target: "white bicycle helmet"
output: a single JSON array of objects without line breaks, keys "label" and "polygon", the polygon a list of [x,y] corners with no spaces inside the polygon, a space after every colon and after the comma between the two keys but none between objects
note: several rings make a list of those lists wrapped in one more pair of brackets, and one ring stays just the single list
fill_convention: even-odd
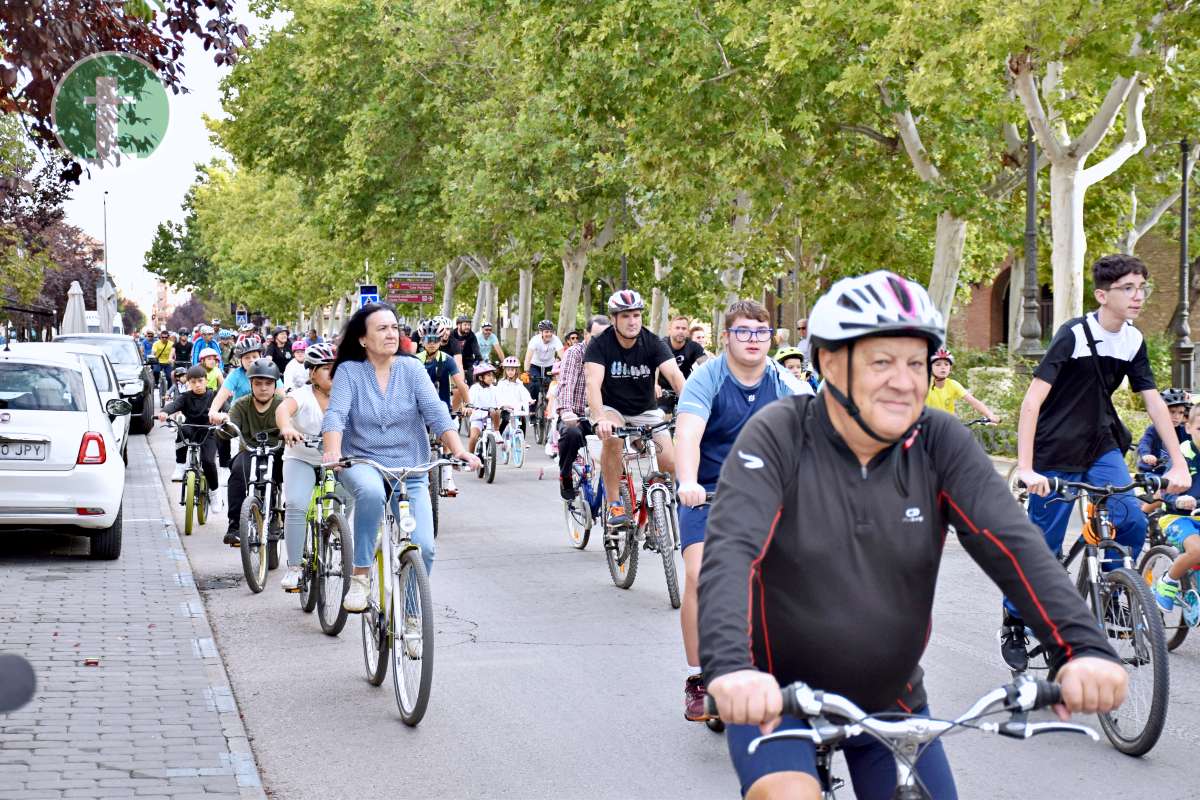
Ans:
[{"label": "white bicycle helmet", "polygon": [[451,326],[448,320],[444,317],[438,316],[421,322],[418,326],[418,333],[421,338],[431,335],[442,336]]},{"label": "white bicycle helmet", "polygon": [[513,367],[518,369],[522,366],[520,360],[514,356],[508,356],[503,359],[502,364],[503,368]]},{"label": "white bicycle helmet", "polygon": [[625,289],[613,293],[608,299],[607,304],[610,314],[638,310],[644,310],[645,306],[642,296],[636,291]]},{"label": "white bicycle helmet", "polygon": [[[820,371],[818,353],[820,349],[835,350],[847,345],[852,349],[858,339],[876,336],[917,336],[927,340],[930,355],[934,354],[944,343],[945,327],[941,313],[934,305],[924,287],[888,271],[880,270],[866,275],[845,278],[835,283],[816,303],[809,318],[809,330],[813,363]],[[895,440],[882,438],[867,425],[852,397],[852,372],[848,371],[845,394],[827,380],[824,386],[867,434],[878,441],[889,444],[906,439],[909,433]]]},{"label": "white bicycle helmet", "polygon": [[310,369],[333,363],[336,359],[336,348],[332,344],[326,343],[320,343],[307,348],[304,354],[304,366]]}]

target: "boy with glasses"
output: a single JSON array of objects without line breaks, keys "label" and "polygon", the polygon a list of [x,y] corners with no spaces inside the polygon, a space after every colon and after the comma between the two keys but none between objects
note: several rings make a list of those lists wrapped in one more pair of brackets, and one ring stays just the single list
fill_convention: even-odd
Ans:
[{"label": "boy with glasses", "polygon": [[733,303],[726,312],[722,354],[696,367],[686,384],[677,408],[676,449],[681,544],[685,569],[685,584],[680,618],[688,673],[684,684],[685,719],[700,722],[708,718],[704,710],[705,686],[700,666],[698,620],[698,580],[709,508],[705,503],[706,493],[715,490],[722,466],[742,428],[753,415],[779,397],[813,393],[810,387],[768,356],[772,332],[767,309],[758,302],[746,300]]},{"label": "boy with glasses", "polygon": [[[1117,414],[1110,397],[1125,379],[1141,397],[1172,464],[1166,475],[1171,494],[1185,492],[1192,483],[1168,409],[1156,388],[1143,335],[1133,324],[1150,292],[1147,267],[1136,257],[1119,254],[1102,257],[1092,267],[1098,310],[1062,324],[1037,369],[1021,406],[1018,430],[1018,476],[1030,489],[1028,516],[1042,531],[1052,552],[1060,553],[1072,504],[1049,502],[1049,477],[1098,484],[1127,485],[1131,479],[1123,457],[1131,444],[1131,436]],[[1148,521],[1133,494],[1116,496],[1109,505],[1117,530],[1117,541],[1129,548],[1135,560],[1143,547]],[[1027,667],[1026,627],[1011,603],[1006,600],[1000,653],[1014,671]]]}]

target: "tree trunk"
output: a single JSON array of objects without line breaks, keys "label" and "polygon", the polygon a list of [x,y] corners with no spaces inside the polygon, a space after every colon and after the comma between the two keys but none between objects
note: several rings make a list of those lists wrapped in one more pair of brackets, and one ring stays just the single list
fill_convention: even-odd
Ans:
[{"label": "tree trunk", "polygon": [[661,336],[666,335],[670,316],[670,300],[667,291],[660,288],[660,284],[668,278],[673,269],[674,255],[665,259],[653,258],[654,276],[656,284],[653,288],[651,310],[649,319],[651,328],[655,333]]},{"label": "tree trunk", "polygon": [[1068,320],[1082,314],[1083,300],[1083,272],[1086,249],[1086,234],[1084,226],[1084,203],[1086,188],[1077,163],[1061,165],[1052,164],[1050,172],[1051,180],[1051,196],[1052,264],[1054,303],[1053,332]]},{"label": "tree trunk", "polygon": [[344,325],[344,321],[347,296],[342,296],[337,301],[334,307],[331,320],[334,327],[334,333],[340,332]]},{"label": "tree trunk", "polygon": [[963,254],[967,232],[967,220],[958,217],[948,210],[940,213],[937,218],[934,259],[929,286],[929,293],[934,304],[941,312],[945,320],[949,319],[957,287],[958,277],[962,266]]},{"label": "tree trunk", "polygon": [[1020,328],[1022,316],[1023,299],[1026,265],[1024,257],[1017,257],[1012,259],[1008,292],[1009,296],[1009,314],[1005,322],[1008,330],[1008,349],[1010,354],[1015,352],[1021,341]]},{"label": "tree trunk", "polygon": [[478,286],[475,307],[473,313],[473,329],[478,330],[483,319],[487,318],[487,308],[490,301],[491,291],[491,282],[485,278],[480,277]]},{"label": "tree trunk", "polygon": [[454,296],[457,288],[459,272],[456,266],[456,259],[453,259],[445,265],[443,273],[443,293],[440,312],[442,316],[451,317],[454,310]]},{"label": "tree trunk", "polygon": [[584,324],[586,325],[588,320],[594,315],[593,291],[591,281],[584,280],[582,288],[582,303],[584,310]]},{"label": "tree trunk", "polygon": [[[563,281],[557,328],[560,338],[575,327],[578,307],[584,274],[588,261],[588,254],[591,244],[586,242],[583,246],[566,249],[562,257],[563,273]],[[549,320],[549,294],[548,297],[547,318]]]},{"label": "tree trunk", "polygon": [[524,355],[531,329],[532,299],[533,269],[532,266],[519,269],[519,282],[518,309],[514,326],[516,330],[516,350],[515,354],[519,359]]}]

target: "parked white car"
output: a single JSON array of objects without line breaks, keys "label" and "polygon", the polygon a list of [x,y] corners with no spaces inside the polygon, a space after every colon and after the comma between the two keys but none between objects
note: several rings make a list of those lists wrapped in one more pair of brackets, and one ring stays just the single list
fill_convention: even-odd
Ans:
[{"label": "parked white car", "polygon": [[[38,342],[22,343],[14,343],[10,346],[11,352],[36,355],[50,351],[73,354],[90,370],[100,398],[102,406],[106,406],[109,400],[121,398],[119,378],[104,349],[78,342],[55,342],[45,343]],[[126,464],[128,440],[131,432],[131,414],[113,415],[109,416],[118,451]]]},{"label": "parked white car", "polygon": [[108,415],[130,415],[132,405],[125,399],[114,399],[103,405],[91,372],[74,353],[39,351],[36,355],[14,349],[0,349],[0,532],[51,526],[90,537],[91,557],[112,560],[120,556],[122,533],[122,504],[126,473]]}]

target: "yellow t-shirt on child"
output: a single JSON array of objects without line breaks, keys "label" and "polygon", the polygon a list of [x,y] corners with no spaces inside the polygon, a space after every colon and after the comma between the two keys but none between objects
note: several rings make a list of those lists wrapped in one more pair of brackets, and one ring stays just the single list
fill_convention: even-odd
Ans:
[{"label": "yellow t-shirt on child", "polygon": [[941,388],[931,384],[926,401],[926,406],[944,411],[951,414],[955,414],[955,402],[967,394],[967,390],[960,383],[948,377]]}]

